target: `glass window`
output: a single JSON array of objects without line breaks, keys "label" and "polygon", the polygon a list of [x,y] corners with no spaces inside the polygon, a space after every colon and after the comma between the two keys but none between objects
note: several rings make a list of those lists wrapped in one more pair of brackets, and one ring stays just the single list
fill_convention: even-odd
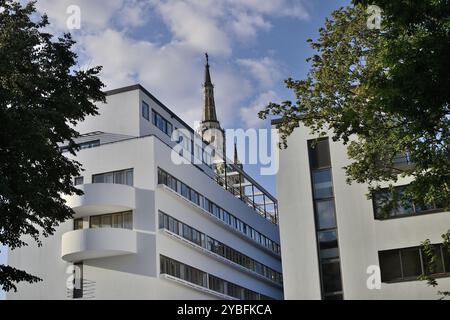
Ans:
[{"label": "glass window", "polygon": [[92,179],[93,183],[104,183],[104,175],[100,175],[102,174],[98,175],[94,175]]},{"label": "glass window", "polygon": [[434,248],[434,252],[436,260],[435,261],[433,268],[433,270],[431,270],[431,266],[428,262],[428,258],[422,250],[421,249],[422,258],[424,265],[423,267],[427,275],[428,274],[437,274],[444,273],[444,266],[442,258],[443,256],[441,250],[442,246],[440,245],[435,245]]},{"label": "glass window", "polygon": [[126,170],[126,180],[125,184],[131,186],[133,186],[133,169],[129,169],[131,170]]},{"label": "glass window", "polygon": [[332,200],[327,200],[325,201],[316,201],[316,209],[318,224],[318,229],[324,229],[335,228],[336,224],[334,212],[334,201]]},{"label": "glass window", "polygon": [[122,228],[123,226],[123,215],[122,213],[112,214],[112,227],[115,228]]},{"label": "glass window", "polygon": [[74,219],[74,230],[84,229],[83,228],[83,219],[81,218],[77,218],[79,219]]},{"label": "glass window", "polygon": [[142,101],[142,117],[146,119],[146,120],[150,120],[150,117],[149,106],[146,102]]},{"label": "glass window", "polygon": [[328,293],[341,291],[342,287],[339,261],[331,261],[322,263],[322,274],[324,293]]},{"label": "glass window", "polygon": [[100,216],[91,216],[90,219],[90,228],[100,228],[101,224]]},{"label": "glass window", "polygon": [[328,137],[327,139],[323,139],[316,141],[317,140],[312,140],[308,142],[309,147],[310,165],[312,169],[314,169],[330,167],[331,165],[329,146]]},{"label": "glass window", "polygon": [[314,197],[317,199],[325,198],[329,198],[333,197],[333,193],[331,175],[331,171],[332,170],[328,169],[326,170],[315,171],[314,170],[313,175]]},{"label": "glass window", "polygon": [[102,215],[101,218],[101,227],[103,228],[108,227],[112,227],[111,215]]},{"label": "glass window", "polygon": [[114,183],[114,175],[111,171],[111,173],[105,173],[104,176],[104,183]]},{"label": "glass window", "polygon": [[422,269],[420,256],[420,252],[419,248],[413,248],[409,249],[405,249],[401,250],[401,254],[403,271],[403,276],[404,278],[411,277],[417,277],[422,274]]},{"label": "glass window", "polygon": [[383,251],[379,252],[379,261],[382,281],[384,282],[401,279],[402,276],[401,271],[400,255],[398,250],[391,250],[389,251]]},{"label": "glass window", "polygon": [[318,237],[320,249],[320,257],[323,258],[334,258],[339,256],[338,248],[337,235],[335,230],[330,230],[332,231],[326,231],[318,232]]},{"label": "glass window", "polygon": [[125,184],[125,172],[123,171],[118,171],[114,173],[114,183],[119,184]]},{"label": "glass window", "polygon": [[81,175],[81,177],[76,177],[74,180],[74,185],[82,185],[84,183],[84,179]]},{"label": "glass window", "polygon": [[133,224],[132,213],[130,210],[129,212],[125,212],[123,215],[123,228],[128,229],[133,229]]}]

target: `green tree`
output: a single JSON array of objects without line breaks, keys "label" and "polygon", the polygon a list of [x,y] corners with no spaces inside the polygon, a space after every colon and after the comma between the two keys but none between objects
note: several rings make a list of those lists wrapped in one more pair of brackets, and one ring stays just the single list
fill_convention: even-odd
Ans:
[{"label": "green tree", "polygon": [[[327,127],[334,141],[341,141],[347,145],[351,164],[345,168],[349,182],[367,183],[369,187],[369,197],[378,190],[381,182],[395,183],[399,177],[410,177],[414,181],[400,194],[392,188],[393,198],[406,205],[411,200],[424,206],[436,204],[448,210],[450,206],[450,59],[450,2],[446,0],[403,0],[399,1],[379,0],[356,0],[351,6],[334,11],[319,31],[319,36],[316,41],[308,40],[316,53],[309,59],[310,71],[303,80],[286,79],[286,86],[294,92],[296,100],[270,104],[258,114],[264,119],[271,114],[282,119],[277,125],[281,139],[280,147],[287,147],[287,138],[299,124],[309,127],[314,134],[328,135]],[[370,16],[366,11],[369,5],[378,5],[382,10],[381,29],[369,28],[367,24]],[[395,165],[396,156],[407,154],[414,165],[401,168]],[[396,204],[392,201],[385,201],[384,212]],[[448,249],[449,232],[443,236]]]},{"label": "green tree", "polygon": [[[72,179],[80,173],[80,164],[67,158],[61,154],[58,144],[66,140],[70,142],[70,152],[75,153],[78,149],[73,140],[78,134],[71,126],[82,120],[88,115],[97,114],[94,102],[106,100],[101,89],[103,85],[97,76],[102,68],[98,67],[87,70],[75,70],[77,55],[71,51],[74,42],[68,33],[55,40],[52,35],[43,31],[49,23],[45,15],[34,20],[35,12],[34,1],[22,6],[18,1],[0,0],[0,242],[11,250],[27,245],[26,238],[41,244],[40,237],[52,235],[55,229],[59,224],[72,217],[73,212],[62,199],[62,195],[81,194],[79,190],[74,187]],[[0,265],[0,285],[4,291],[16,290],[15,284],[21,281],[35,282],[41,279],[7,265]]]}]

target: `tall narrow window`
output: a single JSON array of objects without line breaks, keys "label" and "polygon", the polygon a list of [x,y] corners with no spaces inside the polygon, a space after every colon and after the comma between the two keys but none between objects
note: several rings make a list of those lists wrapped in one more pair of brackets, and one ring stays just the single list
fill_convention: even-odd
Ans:
[{"label": "tall narrow window", "polygon": [[150,120],[150,110],[149,106],[146,102],[142,101],[142,117],[147,120]]},{"label": "tall narrow window", "polygon": [[343,294],[338,239],[332,177],[331,161],[328,138],[308,141],[308,148],[312,187],[314,209],[318,256],[320,268],[322,296],[323,299],[343,299]]}]

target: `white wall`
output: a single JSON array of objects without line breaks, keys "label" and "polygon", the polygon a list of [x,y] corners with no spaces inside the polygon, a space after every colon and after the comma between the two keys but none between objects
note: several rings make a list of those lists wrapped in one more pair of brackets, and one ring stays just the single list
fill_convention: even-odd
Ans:
[{"label": "white wall", "polygon": [[[420,242],[428,238],[433,242],[442,242],[440,237],[450,226],[450,215],[445,212],[382,221],[374,219],[372,203],[366,196],[368,190],[366,185],[354,183],[348,186],[343,167],[349,164],[345,146],[329,139],[332,165],[332,174],[335,202],[344,296],[345,299],[437,299],[436,293],[439,289],[427,287],[426,282],[414,281],[387,284],[382,282],[381,290],[369,290],[365,282],[369,276],[366,272],[368,265],[378,265],[378,251],[408,247],[419,246]],[[309,129],[299,126],[288,139],[288,148],[280,152],[280,169],[277,179],[277,184],[280,215],[280,225],[285,291],[285,298],[290,299],[320,299],[320,283],[310,177],[308,157],[307,141],[316,137],[309,134]],[[438,279],[442,289],[450,288],[450,278]],[[401,180],[398,184],[406,184],[408,180]]]}]

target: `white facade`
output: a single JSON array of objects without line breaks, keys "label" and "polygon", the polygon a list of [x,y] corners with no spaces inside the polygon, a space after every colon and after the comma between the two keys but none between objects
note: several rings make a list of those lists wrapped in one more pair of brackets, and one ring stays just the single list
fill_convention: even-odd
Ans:
[{"label": "white facade", "polygon": [[[84,192],[83,196],[68,197],[67,202],[75,211],[74,219],[63,223],[52,236],[43,240],[43,246],[39,248],[30,241],[30,246],[8,252],[8,264],[43,278],[42,282],[35,284],[20,283],[17,293],[8,293],[7,299],[73,299],[74,291],[70,286],[75,271],[75,282],[82,278],[82,288],[77,288],[83,299],[229,299],[249,297],[283,299],[282,285],[273,275],[281,271],[281,256],[258,238],[261,234],[279,244],[278,226],[265,218],[256,210],[214,181],[214,171],[206,164],[175,164],[171,159],[172,147],[177,143],[171,140],[170,133],[177,128],[184,128],[193,134],[190,128],[142,87],[138,85],[107,92],[107,104],[99,105],[99,116],[89,117],[76,128],[80,132],[85,134],[76,142],[87,147],[78,152],[76,158],[83,166],[82,180],[78,179],[79,186]],[[177,220],[177,226],[187,225],[199,232],[188,231],[176,233],[160,221],[163,213]],[[157,179],[160,168],[178,180],[176,192]],[[206,235],[226,245],[229,253],[215,253],[207,245]],[[172,271],[161,270],[161,255],[198,270],[176,265]],[[197,192],[199,205],[181,193],[181,182]],[[205,197],[223,209],[218,218],[204,208]],[[246,262],[230,260],[230,248],[251,259]],[[241,221],[239,225],[229,226],[234,221],[228,219],[223,210]],[[157,126],[152,120],[153,111],[160,115]],[[183,155],[190,154],[193,146],[189,143],[184,151]],[[213,286],[210,275],[221,280]],[[194,234],[202,238],[200,243],[193,240]],[[82,264],[82,275],[74,265]],[[253,229],[240,230],[244,223]],[[99,177],[93,175],[116,172]],[[99,220],[103,227],[95,228]],[[260,271],[263,264],[266,272]]]},{"label": "white facade", "polygon": [[[394,249],[400,249],[420,246],[421,240],[430,239],[434,244],[442,243],[441,235],[450,228],[450,214],[446,212],[424,212],[419,214],[382,220],[375,218],[372,200],[367,199],[368,189],[366,185],[354,183],[350,185],[346,183],[346,176],[343,167],[350,164],[344,144],[328,139],[331,161],[331,177],[334,200],[343,299],[438,299],[437,291],[450,289],[450,265],[438,280],[439,286],[435,288],[429,287],[425,281],[417,281],[415,277],[398,281],[382,281],[380,289],[373,288],[375,282],[369,281],[369,288],[366,282],[373,273],[373,269],[367,274],[369,266],[380,266],[379,252]],[[313,199],[313,190],[308,151],[308,140],[318,138],[310,134],[310,130],[300,125],[288,139],[288,148],[280,151],[280,168],[277,178],[277,192],[280,214],[280,233],[282,249],[284,287],[285,299],[322,299],[323,295]],[[381,268],[381,276],[386,277],[387,268]],[[408,181],[402,180],[397,185],[406,185]],[[405,261],[406,268],[412,268]]]}]

